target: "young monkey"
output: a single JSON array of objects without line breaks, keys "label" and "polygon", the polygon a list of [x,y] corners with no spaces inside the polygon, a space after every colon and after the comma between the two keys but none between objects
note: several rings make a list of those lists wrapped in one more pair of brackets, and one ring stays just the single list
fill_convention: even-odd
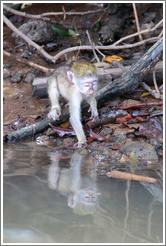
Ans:
[{"label": "young monkey", "polygon": [[48,93],[51,103],[51,109],[47,117],[55,120],[59,119],[61,113],[61,109],[59,103],[59,95],[63,96],[63,97],[69,101],[70,121],[74,130],[75,130],[78,141],[77,145],[80,149],[86,142],[86,138],[82,127],[81,118],[81,101],[86,100],[90,105],[91,117],[93,120],[98,117],[97,104],[94,94],[97,88],[97,84],[98,80],[95,66],[89,63],[74,63],[71,67],[67,66],[63,66],[59,68],[57,68],[52,76],[48,78]]}]

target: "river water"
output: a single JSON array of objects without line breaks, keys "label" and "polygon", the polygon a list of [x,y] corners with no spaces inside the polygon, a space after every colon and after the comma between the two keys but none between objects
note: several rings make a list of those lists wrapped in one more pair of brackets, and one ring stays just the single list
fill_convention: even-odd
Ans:
[{"label": "river water", "polygon": [[97,170],[99,163],[91,157],[91,153],[88,155],[81,151],[55,150],[44,146],[29,144],[4,145],[4,163],[3,194],[4,199],[3,204],[3,239],[4,243],[159,243],[163,242],[163,215],[162,188],[153,184],[107,178],[105,175],[101,176],[97,175]]}]

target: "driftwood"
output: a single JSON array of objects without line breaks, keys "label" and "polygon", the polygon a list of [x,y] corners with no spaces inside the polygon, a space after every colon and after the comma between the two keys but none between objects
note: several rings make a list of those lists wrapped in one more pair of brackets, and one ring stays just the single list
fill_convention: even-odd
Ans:
[{"label": "driftwood", "polygon": [[[54,120],[51,120],[46,117],[42,120],[36,123],[26,127],[22,128],[21,130],[15,131],[9,134],[5,135],[5,142],[9,142],[14,143],[16,141],[27,138],[32,138],[32,141],[36,135],[37,134],[44,131],[48,129],[50,123],[55,125],[55,122]],[[67,119],[68,121],[68,113],[63,112],[63,114],[60,120],[56,122],[57,123],[61,123],[66,121]]]},{"label": "driftwood", "polygon": [[130,70],[125,70],[120,78],[117,79],[111,82],[105,87],[98,91],[97,96],[97,100],[99,104],[99,105],[104,101],[110,99],[115,96],[122,95],[126,93],[130,92],[137,88],[139,86],[140,82],[144,80],[144,78],[149,71],[154,68],[155,64],[158,62],[163,49],[163,40],[162,38],[152,46],[136,63],[131,66]]},{"label": "driftwood", "polygon": [[[158,84],[163,83],[163,61],[160,61],[156,64],[155,69],[156,79],[158,83]],[[122,73],[122,70],[121,69],[117,67],[118,68],[109,68],[105,69],[106,74],[110,74],[115,80],[118,77],[120,77]],[[145,75],[144,82],[145,82],[149,85],[153,85],[153,71],[148,71],[150,72]],[[132,69],[131,68],[131,66],[126,66],[125,68],[128,70]]]},{"label": "driftwood", "polygon": [[158,179],[146,176],[138,175],[131,173],[130,173],[114,170],[111,171],[106,173],[107,177],[110,177],[118,179],[131,180],[142,182],[156,183],[160,181]]},{"label": "driftwood", "polygon": [[[118,95],[122,95],[124,94],[132,91],[139,86],[140,82],[142,82],[147,73],[152,69],[159,60],[161,54],[163,49],[163,40],[162,38],[152,46],[136,63],[131,66],[130,70],[126,70],[123,72],[121,77],[112,81],[106,86],[98,91],[96,97],[99,107],[104,101],[109,100]],[[24,128],[6,135],[5,137],[5,141],[7,142],[11,142],[19,140],[24,138],[33,137],[37,134],[42,132],[48,128],[49,127],[49,123],[56,125],[65,121],[69,118],[69,115],[65,108],[59,120],[55,122],[53,120],[49,120],[47,117],[37,123]],[[87,109],[87,104],[83,104],[83,109]]]},{"label": "driftwood", "polygon": [[[47,88],[47,81],[48,77],[35,77],[32,84],[32,96],[37,96],[41,98],[46,98],[48,97]],[[100,72],[101,68],[97,68],[98,73],[101,81],[105,80],[105,77],[107,77],[107,75],[111,75],[113,79],[115,79],[121,76],[122,72],[122,69],[118,67],[114,68],[108,68],[104,69],[104,75],[103,72]],[[160,61],[156,64],[155,69],[155,71],[156,79],[158,83],[159,84],[163,83],[163,72],[162,74],[163,68],[163,63],[164,62]],[[149,85],[153,85],[153,71],[149,71],[151,72],[147,73],[144,79],[144,83],[145,82]],[[125,66],[126,71],[127,70],[130,70],[131,66]],[[55,70],[53,69],[52,69],[53,71]]]}]

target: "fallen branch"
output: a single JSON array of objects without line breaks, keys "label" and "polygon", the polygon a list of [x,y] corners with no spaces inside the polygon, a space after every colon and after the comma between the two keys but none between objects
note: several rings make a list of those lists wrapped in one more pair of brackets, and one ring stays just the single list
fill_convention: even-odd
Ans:
[{"label": "fallen branch", "polygon": [[[37,96],[39,97],[46,98],[48,97],[47,90],[47,77],[39,78],[36,77],[34,80],[32,85],[33,89],[33,96]],[[122,74],[122,69],[118,68],[103,68],[100,66],[98,65],[101,63],[94,63],[94,64],[97,68],[97,72],[101,80],[105,79],[105,76],[110,75],[115,79],[118,77],[120,77]],[[161,83],[163,82],[163,63],[164,62],[160,61],[156,64],[155,68],[156,76],[158,81]],[[149,73],[145,76],[144,81],[150,84],[150,85],[154,83],[152,83],[153,78],[152,75],[152,71],[149,72],[151,73]],[[130,70],[131,66],[124,66],[125,70]],[[143,83],[145,84],[143,81],[141,84],[143,87]],[[146,91],[147,89],[147,84],[146,86]],[[50,71],[52,71],[51,68]]]},{"label": "fallen branch", "polygon": [[139,108],[147,106],[162,106],[163,105],[163,101],[159,101],[161,102],[156,102],[144,103],[132,105],[120,107],[120,109],[124,109],[122,110],[134,108]]},{"label": "fallen branch", "polygon": [[138,61],[131,66],[130,70],[126,70],[126,71],[122,73],[121,77],[112,81],[106,86],[98,91],[97,94],[96,99],[97,97],[98,104],[102,104],[102,102],[107,100],[115,96],[122,95],[129,92],[134,91],[140,84],[144,78],[149,72],[149,71],[153,69],[157,62],[158,62],[162,52],[163,48],[163,40],[162,38],[152,46]]},{"label": "fallen branch", "polygon": [[[43,48],[30,39],[17,28],[10,22],[6,16],[3,16],[3,20],[7,26],[28,43],[28,45],[30,45],[32,46],[40,52],[46,59],[50,60],[55,63],[61,56],[73,51],[88,50],[92,50],[92,46],[79,46],[68,48],[58,53],[57,55],[53,56],[49,55]],[[144,40],[138,42],[133,44],[116,45],[118,44],[117,42],[122,42],[125,38],[125,40],[138,35],[141,33],[141,34],[151,32],[152,29],[148,29],[150,30],[144,30],[138,33],[137,33],[130,35],[127,36],[114,43],[114,44],[106,46],[95,46],[95,49],[102,50],[114,50],[131,48],[139,46],[149,42],[155,42],[160,39],[158,38],[160,37],[154,37]],[[155,27],[156,28],[159,26],[159,22]],[[163,21],[160,21],[160,25],[162,22]]]},{"label": "fallen branch", "polygon": [[[157,37],[154,37],[141,41],[138,42],[133,44],[128,44],[120,45],[118,46],[114,44],[106,46],[95,46],[95,49],[102,50],[114,50],[127,49],[132,48],[143,45],[150,42],[155,42],[159,40],[159,38]],[[68,48],[60,52],[56,55],[52,57],[52,61],[55,62],[63,55],[67,54],[67,53],[79,50],[79,51],[82,50],[92,50],[92,47],[90,46],[86,46],[87,45],[83,46],[79,46]]]},{"label": "fallen branch", "polygon": [[[163,82],[163,61],[159,61],[156,65],[155,68],[156,76],[158,81]],[[118,77],[122,74],[122,70],[121,69],[117,67],[118,68],[105,68],[104,71],[106,74],[111,74],[114,78]],[[144,80],[150,84],[153,84],[152,80],[153,78],[152,71],[149,72],[151,73],[148,73],[144,79]],[[125,66],[126,71],[131,69],[131,66]]]},{"label": "fallen branch", "polygon": [[[20,130],[15,131],[9,134],[5,135],[5,139],[3,139],[7,142],[15,143],[16,141],[27,138],[32,138],[33,141],[34,139],[37,134],[42,132],[48,129],[50,123],[55,125],[55,121],[52,119],[48,119],[47,117],[38,122],[29,126],[25,127]],[[64,110],[62,115],[60,121],[56,121],[56,124],[61,123],[62,123],[68,120],[68,113]]]},{"label": "fallen branch", "polygon": [[[46,73],[51,72],[55,71],[53,70],[55,69],[50,69],[37,64],[33,62],[28,61],[24,59],[18,58],[16,58],[16,61],[27,64],[28,65],[41,71]],[[3,51],[3,55],[7,56],[8,57],[13,57],[11,56],[13,55],[8,52],[4,50]]]},{"label": "fallen branch", "polygon": [[[142,57],[142,58],[132,65],[130,70],[125,71],[120,78],[116,79],[112,82],[112,81],[106,86],[97,92],[96,98],[98,103],[98,105],[102,105],[104,101],[109,100],[118,95],[122,95],[129,92],[133,91],[136,87],[138,87],[140,83],[148,72],[152,69],[159,60],[161,54],[163,49],[163,39],[161,38],[158,42],[153,45]],[[65,121],[68,120],[69,116],[68,112],[64,109],[59,121],[54,122],[53,120],[48,121],[50,119],[46,118],[39,122],[31,126],[27,127],[24,128],[18,131],[8,134],[4,137],[7,142],[11,142],[14,138],[16,141],[23,138],[27,137],[31,137],[45,130],[49,127],[49,123],[56,125]],[[88,107],[87,104],[84,104],[83,109],[87,110]]]},{"label": "fallen branch", "polygon": [[95,46],[92,41],[89,33],[87,29],[86,32],[86,33],[88,37],[90,45],[91,45],[94,56],[95,57],[97,62],[101,62],[100,61],[96,53],[95,49],[94,45]]},{"label": "fallen branch", "polygon": [[142,182],[144,182],[155,183],[159,181],[157,179],[146,176],[138,175],[130,173],[128,173],[120,171],[113,170],[111,171],[106,173],[107,177],[109,177],[119,179],[132,180]]},{"label": "fallen branch", "polygon": [[[64,12],[48,12],[36,15],[25,13],[27,12],[23,12],[16,10],[13,9],[4,4],[3,3],[3,8],[8,11],[16,15],[17,15],[28,18],[35,19],[40,19],[47,16],[55,16],[64,15]],[[71,11],[69,12],[65,12],[65,15],[82,15],[97,14],[95,13],[100,12],[104,10],[104,9],[100,8],[102,9],[90,10],[82,12]],[[49,17],[48,19],[44,19],[47,20],[51,20]]]},{"label": "fallen branch", "polygon": [[[113,44],[116,45],[122,42],[123,42],[128,39],[132,38],[141,34],[147,34],[156,30],[163,22],[163,20],[160,20],[153,28],[140,31],[133,34],[131,34],[127,36],[120,39]],[[162,38],[160,37],[158,36],[158,38]]]},{"label": "fallen branch", "polygon": [[38,50],[43,56],[49,60],[53,61],[52,60],[52,56],[47,53],[42,47],[43,46],[40,46],[30,39],[23,33],[11,23],[8,19],[8,18],[5,17],[5,15],[3,15],[3,20],[8,27],[12,30],[19,36],[23,39],[31,46]]},{"label": "fallen branch", "polygon": [[[37,15],[29,14],[28,13],[16,10],[13,9],[4,4],[3,3],[3,8],[8,11],[18,16],[20,16],[31,19],[39,19],[50,22],[56,24],[62,25],[64,27],[69,28],[73,28],[73,25],[69,24],[67,24],[62,21],[58,18],[58,20],[52,19],[46,16],[53,16],[64,15],[64,12],[50,12]],[[65,12],[65,16],[68,15],[83,15],[96,14],[97,12],[101,12],[101,11],[105,12],[107,8],[93,10],[81,12]]]},{"label": "fallen branch", "polygon": [[[139,22],[138,17],[136,6],[136,4],[134,3],[132,3],[133,8],[134,12],[135,19],[136,23],[137,31],[140,32]],[[142,37],[140,33],[139,36],[140,41],[144,39]]]},{"label": "fallen branch", "polygon": [[[153,28],[141,31],[127,36],[122,38],[114,43],[114,44],[106,46],[95,46],[95,49],[98,50],[114,50],[123,49],[132,48],[143,45],[146,43],[151,42],[155,42],[159,40],[159,37],[154,37],[144,40],[141,41],[133,44],[129,44],[119,45],[117,45],[125,40],[132,38],[141,34],[146,34],[155,30],[162,24],[163,20],[160,21],[160,22],[156,24]],[[79,50],[90,50],[93,48],[90,46],[77,46],[79,47],[74,47],[68,48],[60,52],[56,55],[54,56],[54,60],[58,60],[61,56],[69,52]]]}]

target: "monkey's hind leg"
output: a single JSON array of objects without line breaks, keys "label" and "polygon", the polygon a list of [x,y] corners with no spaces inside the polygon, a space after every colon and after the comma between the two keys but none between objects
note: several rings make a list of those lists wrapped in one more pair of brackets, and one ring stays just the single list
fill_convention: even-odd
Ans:
[{"label": "monkey's hind leg", "polygon": [[61,109],[59,103],[59,92],[57,87],[57,83],[56,79],[54,75],[52,75],[52,76],[48,78],[48,93],[51,103],[51,109],[48,115],[48,118],[55,120],[58,120],[61,114]]}]

